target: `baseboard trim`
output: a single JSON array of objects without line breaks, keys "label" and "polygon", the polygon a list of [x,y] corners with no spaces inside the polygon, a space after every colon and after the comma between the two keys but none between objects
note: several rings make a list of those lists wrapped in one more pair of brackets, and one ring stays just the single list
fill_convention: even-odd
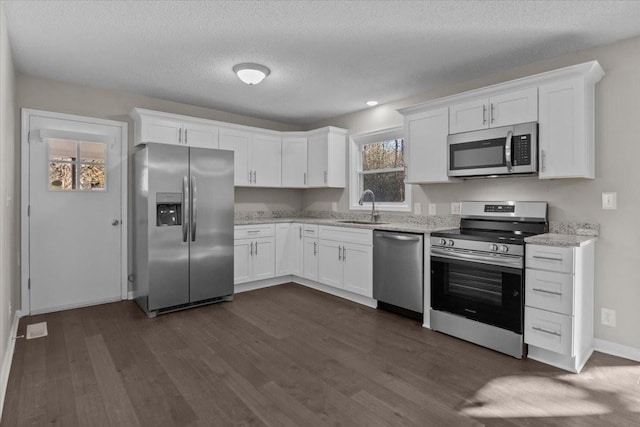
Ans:
[{"label": "baseboard trim", "polygon": [[594,350],[611,355],[635,361],[640,363],[640,349],[616,343],[604,340],[598,339],[594,339]]},{"label": "baseboard trim", "polygon": [[1,419],[5,400],[9,377],[15,346],[16,337],[18,328],[19,320],[21,316],[21,311],[17,310],[14,314],[14,318],[10,330],[6,350],[3,356],[2,363],[0,367],[0,419]]}]

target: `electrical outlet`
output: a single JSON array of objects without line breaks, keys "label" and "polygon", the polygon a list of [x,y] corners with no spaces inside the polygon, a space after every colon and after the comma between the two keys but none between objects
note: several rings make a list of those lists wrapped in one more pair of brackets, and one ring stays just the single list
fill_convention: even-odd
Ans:
[{"label": "electrical outlet", "polygon": [[421,204],[419,203],[414,203],[414,208],[413,210],[415,215],[420,215],[421,213]]},{"label": "electrical outlet", "polygon": [[436,215],[436,204],[432,203],[429,203],[428,207],[428,211],[429,215]]},{"label": "electrical outlet", "polygon": [[605,308],[601,308],[601,324],[603,325],[612,327],[616,327],[616,311],[612,309]]},{"label": "electrical outlet", "polygon": [[452,202],[451,205],[451,214],[456,215],[456,214],[460,214],[461,210],[461,204],[458,202]]},{"label": "electrical outlet", "polygon": [[615,192],[603,192],[602,195],[602,209],[609,210],[613,210],[617,209],[617,193]]},{"label": "electrical outlet", "polygon": [[332,212],[337,212],[337,202],[332,202],[331,208],[332,210]]}]

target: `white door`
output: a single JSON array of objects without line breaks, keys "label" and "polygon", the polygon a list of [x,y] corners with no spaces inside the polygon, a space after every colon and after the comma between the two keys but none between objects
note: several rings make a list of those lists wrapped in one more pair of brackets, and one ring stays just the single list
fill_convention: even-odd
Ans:
[{"label": "white door", "polygon": [[27,189],[28,211],[28,286],[29,308],[31,314],[46,312],[118,300],[123,297],[122,280],[123,276],[122,253],[122,143],[126,138],[126,123],[123,123],[43,112],[25,111],[24,125],[28,127],[28,185]]}]

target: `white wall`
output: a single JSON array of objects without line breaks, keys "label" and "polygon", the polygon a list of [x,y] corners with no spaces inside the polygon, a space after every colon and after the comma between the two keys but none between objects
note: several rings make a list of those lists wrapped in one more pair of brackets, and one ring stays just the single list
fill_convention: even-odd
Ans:
[{"label": "white wall", "polygon": [[[15,312],[19,306],[19,200],[16,189],[19,188],[16,177],[17,170],[16,166],[17,162],[18,126],[16,102],[15,75],[5,18],[3,4],[0,2],[0,380],[0,399],[3,399],[5,382],[8,378],[12,347],[10,334]],[[0,400],[0,412],[2,407],[2,401]]]},{"label": "white wall", "polygon": [[[313,124],[310,128],[332,125],[349,129],[351,135],[402,124],[402,117],[395,109],[453,94],[591,60],[598,60],[607,74],[596,87],[596,180],[569,179],[548,181],[531,178],[514,178],[491,180],[473,180],[455,184],[413,185],[412,201],[422,203],[424,212],[427,203],[436,203],[438,215],[450,212],[450,203],[463,200],[509,199],[549,201],[550,207],[550,219],[600,223],[601,233],[596,249],[595,332],[596,338],[639,349],[640,299],[640,170],[638,163],[640,155],[640,38],[634,38],[603,47],[592,49],[510,70],[385,105]],[[308,192],[303,195],[303,208],[330,210],[330,201],[326,194]],[[601,194],[604,190],[618,192],[618,209],[614,211],[601,210]],[[617,328],[602,326],[599,321],[601,306],[617,311]],[[339,210],[348,210],[348,191],[332,190],[331,196],[339,200]]]}]

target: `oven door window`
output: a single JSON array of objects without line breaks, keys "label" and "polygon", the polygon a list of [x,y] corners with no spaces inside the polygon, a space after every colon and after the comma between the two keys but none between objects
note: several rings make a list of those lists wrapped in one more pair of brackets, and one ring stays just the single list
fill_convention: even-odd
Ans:
[{"label": "oven door window", "polygon": [[490,168],[506,166],[505,149],[506,137],[486,140],[452,144],[450,146],[450,170],[460,170],[486,168]]},{"label": "oven door window", "polygon": [[431,276],[432,309],[446,311],[522,334],[523,326],[523,277],[522,270],[518,269],[432,257]]}]

